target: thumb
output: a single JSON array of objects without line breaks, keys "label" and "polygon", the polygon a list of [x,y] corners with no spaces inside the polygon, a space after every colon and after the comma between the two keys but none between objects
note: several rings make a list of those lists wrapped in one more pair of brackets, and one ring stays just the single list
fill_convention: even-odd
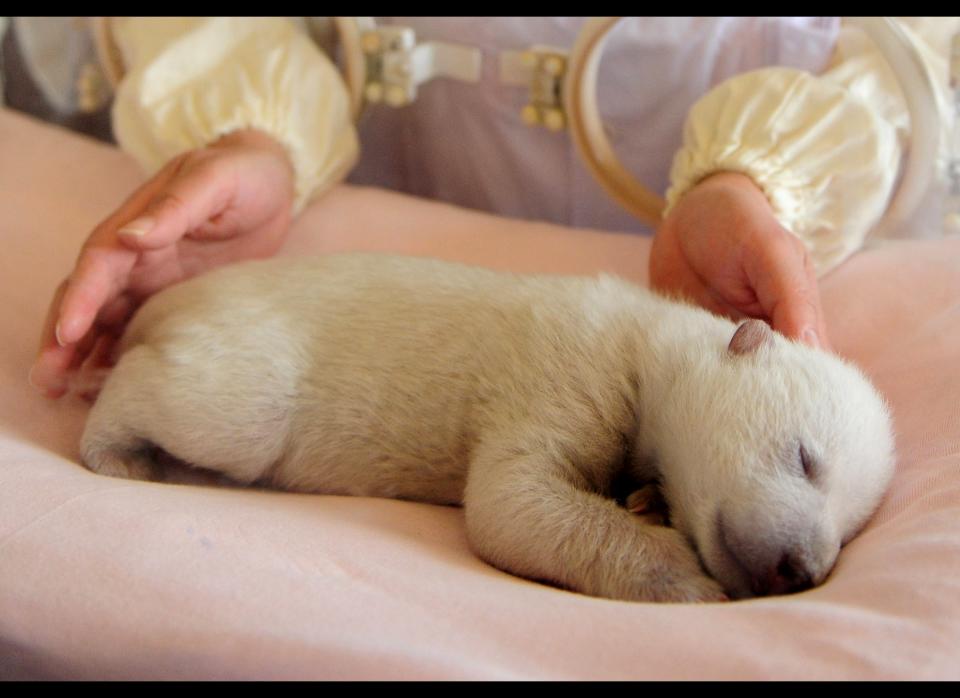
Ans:
[{"label": "thumb", "polygon": [[773,328],[789,338],[800,341],[810,346],[830,350],[830,345],[826,331],[816,275],[812,263],[804,245],[799,239],[784,230],[782,234],[768,238],[762,250],[754,256],[747,273],[754,287],[760,306],[771,322]]},{"label": "thumb", "polygon": [[204,167],[183,170],[154,196],[141,214],[121,227],[117,232],[118,237],[128,246],[140,250],[154,250],[169,246],[218,215],[226,209],[232,197],[232,180],[227,173],[217,168]]}]

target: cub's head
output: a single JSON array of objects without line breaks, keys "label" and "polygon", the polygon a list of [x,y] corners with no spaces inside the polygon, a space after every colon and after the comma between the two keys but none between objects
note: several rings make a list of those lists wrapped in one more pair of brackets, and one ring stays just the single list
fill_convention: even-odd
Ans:
[{"label": "cub's head", "polygon": [[693,541],[707,570],[735,597],[788,593],[819,585],[832,569],[842,545],[855,536],[875,510],[889,483],[894,465],[892,425],[884,401],[858,369],[834,356],[786,339],[757,319],[743,322],[726,345],[706,350],[677,382],[662,409],[663,427],[673,431],[660,450],[664,497],[670,506],[672,523]]}]

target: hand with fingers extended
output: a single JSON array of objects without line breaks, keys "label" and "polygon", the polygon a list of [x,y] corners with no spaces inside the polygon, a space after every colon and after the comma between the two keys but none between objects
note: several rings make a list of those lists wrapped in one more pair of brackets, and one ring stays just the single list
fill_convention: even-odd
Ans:
[{"label": "hand with fingers extended", "polygon": [[39,351],[30,375],[30,383],[50,397],[60,397],[68,391],[68,378],[80,368],[103,362],[134,311],[153,293],[211,268],[234,261],[271,256],[279,249],[290,226],[294,197],[294,171],[284,147],[261,131],[234,131],[209,146],[177,156],[132,195],[117,211],[96,227],[84,243],[72,274],[57,288],[45,322]]},{"label": "hand with fingers extended", "polygon": [[744,316],[762,319],[786,336],[816,347],[830,349],[814,270],[803,242],[778,223],[764,194],[748,176],[731,172],[720,172],[704,179],[684,195],[662,222],[654,238],[650,260],[650,285],[662,292],[682,296],[711,311],[737,319]]}]

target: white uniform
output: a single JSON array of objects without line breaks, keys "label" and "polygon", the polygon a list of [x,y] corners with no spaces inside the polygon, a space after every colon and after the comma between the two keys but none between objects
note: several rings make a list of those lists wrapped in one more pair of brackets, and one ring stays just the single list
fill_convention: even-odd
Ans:
[{"label": "white uniform", "polygon": [[[382,106],[369,110],[356,129],[350,120],[347,92],[336,68],[305,34],[301,23],[287,19],[175,18],[113,20],[114,34],[127,70],[113,106],[114,132],[121,146],[153,172],[182,150],[200,146],[235,128],[254,127],[269,132],[287,146],[297,171],[297,207],[341,179],[372,184],[507,215],[610,230],[643,231],[645,226],[620,209],[588,174],[567,134],[529,127],[519,118],[527,91],[499,82],[498,53],[538,44],[570,49],[584,18],[417,18],[377,20],[413,27],[419,40],[436,40],[476,46],[483,54],[481,78],[475,85],[441,78],[421,86],[415,104],[398,109]],[[821,274],[858,249],[889,203],[909,134],[906,110],[896,81],[879,52],[865,36],[834,18],[636,18],[620,25],[608,42],[600,69],[599,102],[611,140],[622,161],[650,190],[666,194],[669,206],[701,178],[721,169],[745,172],[764,190],[780,222],[806,243]],[[948,43],[960,24],[954,19],[902,20],[941,88],[942,122],[949,124],[946,93]]]}]

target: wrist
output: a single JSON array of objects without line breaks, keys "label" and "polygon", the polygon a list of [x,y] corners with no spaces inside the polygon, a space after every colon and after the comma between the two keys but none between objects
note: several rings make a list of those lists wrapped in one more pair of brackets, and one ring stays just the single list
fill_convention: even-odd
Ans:
[{"label": "wrist", "polygon": [[224,134],[207,146],[212,147],[249,146],[272,150],[283,151],[283,147],[278,140],[269,134],[258,129],[250,128],[246,129],[238,129]]},{"label": "wrist", "polygon": [[297,172],[290,152],[284,143],[266,132],[256,129],[251,128],[235,130],[224,135],[204,148],[207,154],[215,155],[219,150],[219,157],[229,161],[240,168],[240,171],[246,173],[243,178],[250,181],[259,180],[265,191],[272,192],[271,196],[281,196],[284,207],[290,211],[291,215],[295,214],[295,203]]},{"label": "wrist", "polygon": [[266,132],[256,129],[239,129],[225,134],[208,145],[207,148],[236,148],[253,149],[271,154],[284,162],[293,178],[295,174],[295,170],[289,153],[284,145],[278,140]]},{"label": "wrist", "polygon": [[717,171],[697,183],[683,198],[690,198],[689,205],[704,208],[719,221],[725,221],[726,226],[740,228],[745,236],[750,230],[754,233],[769,234],[774,231],[784,233],[788,232],[779,221],[775,213],[771,202],[764,191],[753,178],[744,173],[732,171]]},{"label": "wrist", "polygon": [[722,170],[711,173],[691,188],[691,192],[700,189],[722,189],[747,194],[755,198],[760,197],[769,204],[762,189],[752,177],[741,172]]}]

